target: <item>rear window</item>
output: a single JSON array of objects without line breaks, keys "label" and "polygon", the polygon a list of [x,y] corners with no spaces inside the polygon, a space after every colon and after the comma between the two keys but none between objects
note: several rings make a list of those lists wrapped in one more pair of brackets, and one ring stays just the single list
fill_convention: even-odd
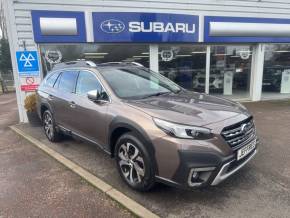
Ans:
[{"label": "rear window", "polygon": [[58,85],[58,89],[62,91],[71,93],[74,92],[75,87],[78,74],[78,72],[74,71],[65,71],[61,74]]}]

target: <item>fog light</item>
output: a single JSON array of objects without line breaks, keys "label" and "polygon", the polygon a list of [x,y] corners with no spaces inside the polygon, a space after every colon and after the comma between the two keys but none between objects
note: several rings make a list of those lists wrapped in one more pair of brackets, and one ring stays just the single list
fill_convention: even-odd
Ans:
[{"label": "fog light", "polygon": [[200,186],[208,180],[213,170],[215,170],[215,167],[208,167],[204,168],[192,168],[190,171],[188,178],[188,185],[191,187],[195,187]]},{"label": "fog light", "polygon": [[192,176],[192,180],[197,180],[199,175],[199,172],[195,171],[193,171]]}]

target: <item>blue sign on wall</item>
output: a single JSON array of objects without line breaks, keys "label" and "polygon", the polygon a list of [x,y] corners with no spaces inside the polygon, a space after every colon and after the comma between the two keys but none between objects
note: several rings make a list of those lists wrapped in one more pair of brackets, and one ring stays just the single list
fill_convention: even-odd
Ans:
[{"label": "blue sign on wall", "polygon": [[[54,42],[60,43],[65,42],[63,43],[78,42],[86,42],[86,32],[85,21],[84,12],[72,11],[55,11],[37,10],[33,10],[31,13],[32,19],[34,38],[35,42],[43,43],[47,43]],[[75,35],[68,35],[64,34],[50,35],[43,34],[41,30],[40,19],[42,18],[75,18],[76,22],[77,30],[77,34]]]},{"label": "blue sign on wall", "polygon": [[[225,36],[222,35],[218,36],[212,36],[210,33],[211,23],[227,23],[229,24],[234,23],[238,23],[236,24],[242,23],[246,25],[256,24],[258,28],[260,23],[261,25],[266,24],[276,25],[283,24],[290,24],[290,19],[266,18],[262,18],[240,17],[235,17],[213,16],[205,16],[204,21],[204,42],[225,43],[233,43],[237,42],[238,43],[242,42],[253,43],[257,42],[258,43],[266,42],[273,43],[281,43],[290,42],[290,37],[281,35],[281,36],[267,36],[267,33],[271,35],[274,30],[263,28],[264,35],[260,34],[256,35],[254,32],[252,36],[244,36],[243,31],[246,32],[250,29],[244,26],[246,30],[241,31],[241,35]],[[279,32],[283,32],[283,31],[281,26],[281,31]]]},{"label": "blue sign on wall", "polygon": [[17,63],[19,75],[22,76],[37,76],[39,75],[39,71],[38,56],[36,51],[17,51],[16,54]]},{"label": "blue sign on wall", "polygon": [[151,13],[144,13],[122,12],[118,13],[114,12],[93,12],[93,18],[94,40],[96,42],[169,42],[198,42],[199,19],[198,16],[175,14]]}]

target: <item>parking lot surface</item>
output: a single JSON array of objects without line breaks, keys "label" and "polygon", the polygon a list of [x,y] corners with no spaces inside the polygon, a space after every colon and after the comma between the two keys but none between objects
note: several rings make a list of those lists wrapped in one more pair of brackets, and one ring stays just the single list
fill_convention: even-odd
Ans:
[{"label": "parking lot surface", "polygon": [[104,217],[132,217],[132,215],[107,196],[90,185],[75,174],[37,148],[32,145],[9,129],[9,126],[18,122],[16,101],[14,94],[0,95],[0,218],[13,217]]},{"label": "parking lot surface", "polygon": [[92,173],[135,200],[162,217],[289,217],[290,211],[290,124],[290,101],[275,101],[269,102],[248,103],[246,105],[254,115],[260,142],[259,151],[256,157],[241,170],[217,187],[211,187],[189,191],[190,190],[181,190],[163,185],[159,184],[150,193],[140,193],[130,190],[121,180],[115,167],[115,162],[110,157],[95,146],[90,144],[68,138],[59,143],[55,144],[51,143],[46,139],[41,127],[32,127],[28,124],[17,125],[17,127],[36,138],[64,156],[75,162]]}]

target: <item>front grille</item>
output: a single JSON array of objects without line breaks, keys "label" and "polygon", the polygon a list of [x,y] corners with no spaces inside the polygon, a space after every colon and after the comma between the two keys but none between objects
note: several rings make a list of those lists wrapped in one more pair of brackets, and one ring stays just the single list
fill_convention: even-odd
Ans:
[{"label": "front grille", "polygon": [[221,134],[223,137],[227,142],[233,149],[237,149],[248,143],[253,139],[256,137],[255,124],[254,126],[253,118],[251,117],[239,123],[238,123],[224,128]]}]

